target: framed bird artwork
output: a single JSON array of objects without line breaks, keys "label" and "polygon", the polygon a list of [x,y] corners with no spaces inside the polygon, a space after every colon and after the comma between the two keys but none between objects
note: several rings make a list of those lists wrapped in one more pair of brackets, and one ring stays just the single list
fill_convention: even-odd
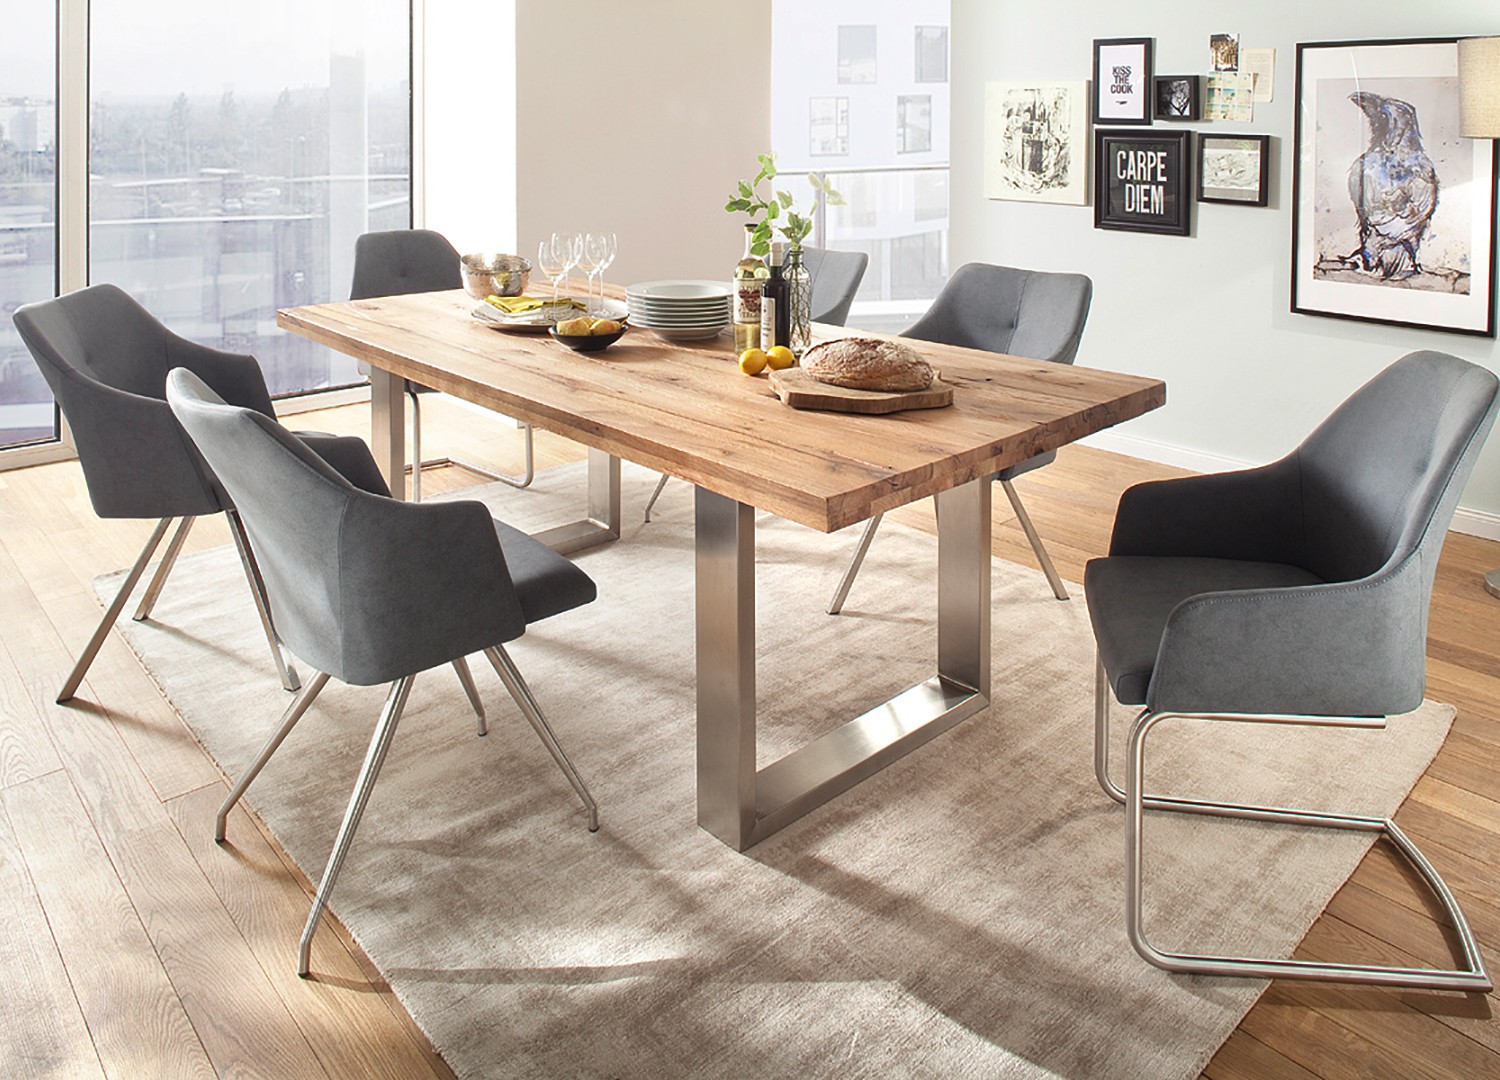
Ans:
[{"label": "framed bird artwork", "polygon": [[1297,45],[1291,303],[1294,312],[1493,337],[1496,200],[1495,143],[1460,135],[1456,38],[1386,41],[1307,43]]}]

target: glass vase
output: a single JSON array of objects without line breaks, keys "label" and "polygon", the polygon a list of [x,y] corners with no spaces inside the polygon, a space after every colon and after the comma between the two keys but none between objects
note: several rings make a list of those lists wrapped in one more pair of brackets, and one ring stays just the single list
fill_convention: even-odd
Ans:
[{"label": "glass vase", "polygon": [[802,260],[803,253],[799,246],[789,250],[785,274],[788,284],[788,299],[790,310],[790,349],[799,360],[811,343],[811,316],[812,282],[811,275]]}]

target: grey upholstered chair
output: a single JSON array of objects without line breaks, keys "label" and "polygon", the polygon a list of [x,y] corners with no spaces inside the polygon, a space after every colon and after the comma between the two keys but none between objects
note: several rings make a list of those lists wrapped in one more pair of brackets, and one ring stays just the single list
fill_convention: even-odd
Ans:
[{"label": "grey upholstered chair", "polygon": [[[1145,795],[1142,781],[1147,733],[1163,718],[1382,727],[1386,716],[1412,710],[1423,700],[1428,609],[1439,553],[1462,489],[1497,412],[1497,378],[1488,371],[1443,353],[1418,352],[1401,359],[1355,393],[1287,457],[1262,468],[1136,485],[1120,501],[1108,557],[1088,563],[1084,588],[1098,646],[1095,768],[1100,786],[1126,809],[1127,931],[1136,950],[1151,963],[1172,971],[1258,977],[1288,977],[1486,991],[1492,986],[1463,913],[1437,873],[1394,822],[1378,818]],[[1428,883],[1459,937],[1466,967],[1452,971],[1163,953],[1148,943],[1142,925],[1142,808],[1384,833]],[[1109,693],[1122,703],[1143,706],[1130,732],[1123,790],[1109,773]]]},{"label": "grey upholstered chair", "polygon": [[591,602],[597,593],[588,575],[537,541],[493,519],[478,502],[408,503],[364,491],[348,483],[278,424],[255,410],[226,405],[197,376],[179,369],[168,377],[167,395],[172,408],[243,513],[251,543],[260,558],[271,606],[289,648],[316,669],[254,762],[236,784],[216,817],[216,840],[224,840],[227,815],[331,677],[356,685],[393,683],[300,940],[298,974],[308,974],[311,941],[380,770],[417,673],[483,651],[585,805],[590,830],[598,829],[597,806],[557,741],[503,644],[521,636],[529,624]]},{"label": "grey upholstered chair", "polygon": [[[811,317],[813,322],[843,326],[845,322],[869,261],[867,253],[803,247],[803,260],[812,282]],[[669,479],[668,474],[662,474],[645,508],[644,519],[649,523],[651,511]]]},{"label": "grey upholstered chair", "polygon": [[[442,234],[429,230],[396,230],[362,234],[356,241],[351,300],[462,288],[463,284],[459,254]],[[421,501],[421,470],[454,464],[490,479],[523,488],[529,486],[534,477],[534,446],[531,425],[523,423],[525,464],[523,473],[512,478],[470,462],[445,457],[423,460],[421,454],[421,394],[432,392],[431,388],[407,380],[404,386],[413,408],[412,491],[414,500]]]},{"label": "grey upholstered chair", "polygon": [[[1091,303],[1092,285],[1088,276],[1070,273],[1051,273],[974,263],[958,268],[936,298],[928,311],[901,336],[1062,364],[1074,363]],[[1068,600],[1067,592],[1013,484],[1014,478],[1052,462],[1057,452],[1048,451],[1004,469],[996,475],[1057,599]],[[868,521],[851,561],[827,609],[830,614],[839,614],[883,516],[878,514]]]},{"label": "grey upholstered chair", "polygon": [[[238,514],[171,414],[163,394],[168,369],[181,366],[194,372],[226,399],[269,416],[273,406],[260,369],[253,357],[219,351],[187,340],[172,332],[117,286],[101,283],[61,297],[23,306],[14,313],[14,323],[49,384],[70,427],[93,506],[102,518],[158,518],[158,523],[60,691],[59,704],[71,699],[175,518],[181,520],[133,617],[147,619],[196,518],[225,511],[280,677],[289,691],[299,687],[296,671],[283,659],[264,599],[264,590]],[[380,483],[378,470],[362,471],[369,453],[358,440],[304,432],[307,444],[357,483]]]}]

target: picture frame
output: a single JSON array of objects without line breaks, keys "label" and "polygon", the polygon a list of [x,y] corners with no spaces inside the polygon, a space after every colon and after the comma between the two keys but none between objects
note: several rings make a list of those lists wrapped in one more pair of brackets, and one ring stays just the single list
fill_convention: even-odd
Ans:
[{"label": "picture frame", "polygon": [[992,199],[1084,205],[1088,204],[1090,132],[1089,123],[1089,84],[1085,81],[1053,82],[1039,81],[990,83],[985,88],[985,158],[984,195]]},{"label": "picture frame", "polygon": [[1196,75],[1154,76],[1153,111],[1155,120],[1170,121],[1198,121],[1201,117],[1201,92],[1200,77]]},{"label": "picture frame", "polygon": [[1152,63],[1153,41],[1149,38],[1115,38],[1094,40],[1093,75],[1094,89],[1092,119],[1095,124],[1128,125],[1148,125],[1152,124],[1153,102]]},{"label": "picture frame", "polygon": [[1271,136],[1250,134],[1224,134],[1200,133],[1198,141],[1197,201],[1265,207],[1268,203],[1268,189]]},{"label": "picture frame", "polygon": [[1192,131],[1157,129],[1146,131],[1095,128],[1095,228],[1189,236],[1192,183]]},{"label": "picture frame", "polygon": [[1456,38],[1417,39],[1298,43],[1296,56],[1291,301],[1292,312],[1487,337],[1495,337],[1494,286],[1496,198],[1495,143],[1488,139],[1467,139],[1460,136]]}]

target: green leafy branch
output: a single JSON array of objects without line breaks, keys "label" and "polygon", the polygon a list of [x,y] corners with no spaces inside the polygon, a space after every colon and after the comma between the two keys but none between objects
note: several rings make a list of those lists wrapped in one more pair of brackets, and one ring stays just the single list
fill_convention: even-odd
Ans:
[{"label": "green leafy branch", "polygon": [[[771,188],[764,194],[761,186],[774,180],[777,174],[774,154],[761,154],[756,156],[760,168],[752,181],[738,181],[737,193],[726,202],[725,212],[747,214],[752,225],[752,253],[763,256],[768,253],[773,232],[780,232],[794,249],[798,249],[814,227],[811,214],[803,214],[794,208],[795,199],[787,191]],[[808,179],[814,190],[814,207],[820,197],[829,205],[845,206],[844,198],[816,173],[808,173]]]}]

